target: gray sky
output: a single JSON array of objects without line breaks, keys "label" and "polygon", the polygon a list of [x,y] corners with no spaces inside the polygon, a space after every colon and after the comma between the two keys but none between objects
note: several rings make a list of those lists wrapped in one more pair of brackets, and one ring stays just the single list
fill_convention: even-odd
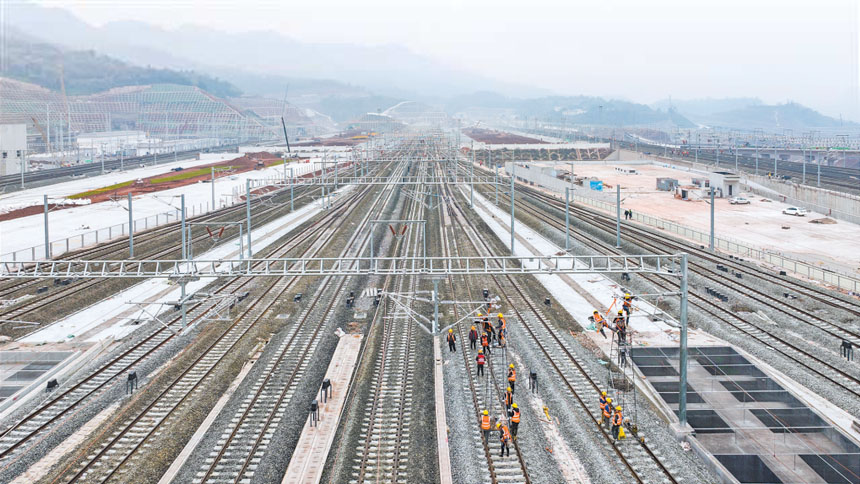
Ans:
[{"label": "gray sky", "polygon": [[93,0],[36,0],[41,4],[69,9],[89,23],[100,25],[113,20],[134,19],[173,29],[192,23],[226,31],[274,30],[301,41],[371,44],[400,44],[453,67],[481,72],[488,76],[550,89],[561,94],[582,94],[618,97],[649,103],[668,96],[678,99],[709,97],[756,96],[768,102],[798,101],[838,117],[860,120],[860,99],[858,95],[859,0],[684,0],[593,0],[589,1],[513,0],[155,0],[151,1]]}]

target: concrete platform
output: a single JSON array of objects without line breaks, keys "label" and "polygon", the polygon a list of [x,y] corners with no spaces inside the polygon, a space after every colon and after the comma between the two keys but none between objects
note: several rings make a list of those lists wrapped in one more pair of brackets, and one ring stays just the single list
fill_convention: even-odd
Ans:
[{"label": "concrete platform", "polygon": [[348,391],[348,387],[355,367],[361,346],[362,335],[348,334],[341,337],[327,370],[325,378],[330,379],[332,386],[331,396],[326,403],[319,399],[319,421],[313,427],[309,416],[282,481],[283,484],[316,483],[320,481],[325,463],[340,421],[341,414]]},{"label": "concrete platform", "polygon": [[[730,346],[690,347],[688,373],[688,422],[695,431],[695,437],[722,467],[742,483],[836,483],[855,484],[860,482],[860,444],[849,435],[833,425],[828,417],[807,405],[803,397],[782,386],[766,369]],[[632,358],[637,367],[671,410],[678,412],[678,347],[640,348],[632,349]]]},{"label": "concrete platform", "polygon": [[[822,218],[826,215],[813,212],[804,217],[795,217],[782,214],[782,210],[790,205],[747,193],[739,193],[751,201],[750,205],[730,205],[727,199],[717,199],[715,206],[716,232],[718,237],[737,240],[748,245],[782,252],[797,259],[811,262],[820,260],[832,265],[844,266],[848,270],[860,271],[860,255],[856,250],[856,240],[860,239],[860,225],[838,220],[836,224],[812,224],[809,220]],[[604,165],[583,163],[575,165],[576,176],[593,177],[613,186],[620,184],[622,188],[623,208],[671,221],[705,232],[710,230],[710,204],[704,201],[684,201],[677,199],[669,192],[656,190],[656,178],[661,177],[676,178],[683,185],[689,184],[692,177],[701,176],[697,173],[648,164],[634,166],[638,174],[626,174],[618,172],[612,164]],[[577,186],[577,194],[602,199],[613,204],[615,199],[614,188],[601,193]],[[791,241],[790,245],[785,244],[787,235]],[[559,168],[567,168],[562,163]]]}]

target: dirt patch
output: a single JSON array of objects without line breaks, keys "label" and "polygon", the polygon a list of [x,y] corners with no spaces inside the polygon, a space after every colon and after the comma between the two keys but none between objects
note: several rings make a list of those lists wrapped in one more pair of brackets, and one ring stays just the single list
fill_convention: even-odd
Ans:
[{"label": "dirt patch", "polygon": [[549,143],[537,139],[500,131],[476,128],[462,130],[467,136],[477,141],[489,144],[547,144]]},{"label": "dirt patch", "polygon": [[361,138],[333,137],[334,138],[318,138],[311,140],[294,143],[293,146],[300,146],[304,147],[311,146],[354,146],[369,140],[365,137]]},{"label": "dirt patch", "polygon": [[829,218],[821,218],[819,219],[814,219],[809,221],[809,223],[822,224],[837,224],[837,221],[833,219]]},{"label": "dirt patch", "polygon": [[[197,166],[180,171],[171,171],[145,178],[126,181],[72,195],[67,198],[80,200],[87,199],[93,204],[125,197],[130,193],[136,195],[161,191],[193,184],[205,180],[211,180],[211,168],[214,167],[222,176],[226,173],[241,173],[270,166],[281,162],[280,158],[268,152],[250,153],[232,160]],[[10,220],[44,212],[44,205],[35,205],[0,214],[0,221]],[[48,204],[51,211],[75,207],[80,205],[71,203],[67,204]]]}]

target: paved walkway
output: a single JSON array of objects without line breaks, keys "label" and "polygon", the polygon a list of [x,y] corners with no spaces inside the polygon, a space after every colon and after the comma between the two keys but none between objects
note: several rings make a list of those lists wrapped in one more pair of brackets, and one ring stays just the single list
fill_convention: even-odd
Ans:
[{"label": "paved walkway", "polygon": [[357,361],[362,339],[362,335],[350,334],[341,337],[325,375],[332,383],[331,395],[326,403],[319,399],[319,421],[313,427],[309,416],[282,481],[283,484],[316,483],[320,481],[327,457],[340,421],[341,411],[344,405],[351,377]]}]

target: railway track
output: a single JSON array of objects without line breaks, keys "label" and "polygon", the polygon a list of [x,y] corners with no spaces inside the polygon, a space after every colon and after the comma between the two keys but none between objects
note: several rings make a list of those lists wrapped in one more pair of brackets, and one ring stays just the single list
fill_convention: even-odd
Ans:
[{"label": "railway track", "polygon": [[[156,327],[123,353],[111,358],[78,382],[66,389],[62,389],[60,394],[51,396],[34,410],[5,430],[0,438],[0,469],[7,469],[16,462],[21,455],[40,441],[62,420],[77,414],[92,400],[121,383],[118,377],[141,365],[176,336],[174,331],[182,320],[177,316],[168,323],[168,327]],[[312,241],[328,230],[352,201],[360,197],[356,194],[344,200],[307,230],[294,235],[274,250],[273,255],[286,254],[304,244]],[[250,287],[251,278],[233,278],[215,291],[216,295],[238,293]],[[191,307],[189,311],[189,319],[193,325],[203,319],[206,314],[216,303],[204,302]]]},{"label": "railway track", "polygon": [[[136,464],[146,443],[181,418],[182,410],[191,405],[213,381],[215,368],[257,323],[273,316],[270,312],[298,282],[299,277],[277,278],[261,297],[255,300],[241,316],[174,381],[137,415],[122,423],[121,428],[76,466],[68,476],[68,482],[106,482],[114,477],[121,478],[120,474],[125,464]],[[289,358],[280,360],[295,362],[291,378],[297,382],[306,367],[305,358],[311,348],[316,346],[324,318],[320,317],[317,329],[309,334],[301,323],[293,327],[297,331],[289,341],[296,342],[297,336],[303,336],[306,350],[298,360],[290,351]],[[326,223],[324,231],[302,255],[309,256],[320,251],[331,242],[339,226],[335,221],[350,212],[344,212]],[[264,432],[255,435],[257,439],[236,478],[248,472],[253,474],[251,455],[256,451],[265,452]],[[283,413],[284,407],[276,406],[268,416],[270,425],[277,413]],[[282,397],[291,389],[290,385],[276,388],[283,391]],[[283,357],[293,347],[284,347]],[[334,303],[333,297],[325,308],[330,308]],[[316,297],[309,310],[313,310],[317,303]],[[273,371],[281,371],[284,366],[276,366]],[[214,466],[222,460],[216,459]],[[231,464],[224,459],[225,466]]]},{"label": "railway track", "polygon": [[[467,383],[464,387],[464,393],[470,394],[473,405],[474,425],[470,435],[476,447],[482,449],[487,463],[487,473],[483,481],[495,484],[527,484],[531,482],[524,453],[515,439],[511,444],[515,458],[496,457],[488,441],[484,439],[479,430],[483,411],[487,410],[491,416],[507,415],[504,403],[504,389],[507,385],[504,379],[507,368],[504,349],[496,349],[492,355],[487,355],[486,375],[483,382],[477,375],[476,353],[467,345],[468,335],[464,324],[457,324],[456,328],[467,376]],[[454,255],[461,256],[457,242],[454,225],[440,222],[443,242],[442,246],[446,256]],[[449,276],[447,280],[450,294],[458,294],[457,287],[463,287],[468,300],[475,300],[475,295],[469,280],[464,276]],[[445,218],[449,220],[453,217],[453,210],[447,204],[439,210],[446,210]],[[463,316],[455,304],[453,318],[458,321]]]},{"label": "railway track", "polygon": [[[729,290],[760,305],[793,319],[798,323],[820,330],[834,339],[830,348],[836,348],[841,341],[849,341],[856,346],[860,346],[860,331],[852,329],[850,325],[835,324],[832,320],[823,318],[804,308],[798,300],[787,298],[777,301],[750,278],[776,285],[792,295],[801,295],[820,303],[831,305],[832,309],[846,313],[846,319],[860,317],[860,310],[854,301],[834,296],[826,291],[792,282],[789,278],[775,275],[761,269],[757,270],[728,257],[718,255],[699,248],[692,244],[684,244],[628,223],[622,233],[622,238],[654,253],[669,252],[687,252],[711,264],[706,265],[693,259],[689,262],[691,271],[711,281],[722,290]],[[615,224],[609,217],[577,208],[576,214],[593,226],[601,228],[607,233],[615,233]],[[527,205],[519,205],[530,214],[563,231],[564,227],[561,221]],[[531,195],[563,211],[558,201],[546,195]],[[590,237],[580,231],[581,240],[589,241]],[[717,270],[717,266],[728,267],[727,272]],[[602,247],[608,249],[608,243]]]},{"label": "railway track", "polygon": [[[856,397],[860,397],[860,379],[845,369],[854,364],[837,359],[828,361],[820,355],[821,347],[803,348],[800,344],[790,341],[782,331],[750,323],[750,318],[745,318],[724,306],[722,302],[702,292],[693,285],[689,288],[690,304],[726,327],[731,328],[763,345],[778,352],[788,359],[804,368],[816,376],[833,384]],[[610,244],[601,242],[578,228],[572,231],[579,236],[579,241],[593,249],[605,254],[624,255]],[[661,289],[676,293],[680,288],[678,281],[663,276],[642,274],[643,278]],[[564,225],[559,220],[524,204],[522,208],[549,225],[564,231]],[[659,236],[639,232],[634,236],[627,236],[632,243],[647,245],[649,240]],[[749,292],[761,294],[760,290],[748,287],[734,288],[744,294]],[[614,233],[614,225],[598,223],[605,229]],[[698,272],[705,277],[709,277],[709,272]],[[685,250],[682,245],[675,250]],[[837,366],[836,361],[840,361],[841,365]],[[834,356],[837,354],[829,348]]]},{"label": "railway track", "polygon": [[[291,407],[296,407],[292,397],[296,392],[311,358],[325,331],[331,329],[336,303],[344,299],[344,293],[352,277],[325,277],[312,304],[303,311],[277,350],[276,357],[269,361],[250,389],[251,395],[244,399],[228,425],[222,432],[215,447],[210,450],[204,464],[197,470],[192,482],[223,483],[251,482],[260,463],[269,449],[268,444],[275,432],[284,414]],[[355,231],[344,247],[341,256],[359,255],[369,243],[370,234],[359,237],[360,231]],[[388,201],[388,197],[379,197],[365,214],[357,227],[363,227],[371,217],[382,209]]]},{"label": "railway track", "polygon": [[[0,319],[11,320],[20,320],[61,300],[69,295],[94,287],[99,284],[99,280],[81,280],[72,282],[37,298],[8,306],[0,314]],[[137,235],[137,246],[145,248],[154,245],[166,244],[166,248],[155,247],[139,257],[143,259],[155,259],[175,255],[180,251],[175,246],[180,222],[176,221],[141,233]],[[110,259],[112,254],[126,257],[128,237],[74,252],[65,255],[67,260]],[[219,222],[230,221],[233,217],[245,218],[245,205],[239,204],[188,219],[189,223]],[[262,199],[252,200],[252,218],[256,225],[263,225],[276,218],[283,210],[281,206],[267,206]],[[45,283],[39,280],[14,282],[0,290],[0,298],[9,297],[26,290],[32,290]],[[226,231],[221,243],[230,243],[238,236],[238,231],[231,228]],[[313,186],[300,190],[294,201],[311,197]],[[191,246],[212,239],[206,234],[199,234],[192,237]],[[286,198],[286,194],[280,194],[274,202],[283,202]]]},{"label": "railway track", "polygon": [[[381,324],[381,340],[375,358],[370,387],[361,422],[361,433],[352,458],[353,464],[349,484],[410,482],[418,477],[411,470],[412,459],[409,453],[417,451],[413,434],[415,424],[413,411],[416,370],[416,355],[419,336],[417,325],[405,309],[398,307],[387,297],[382,303],[385,308],[376,312],[381,315],[382,322],[374,320],[374,324]],[[391,253],[406,256],[421,255],[421,238],[417,236],[417,230],[409,230],[405,237],[395,238]],[[393,285],[397,293],[413,293],[417,290],[419,281],[417,277],[398,277],[394,281],[387,279],[384,284],[386,288]],[[409,197],[406,209],[406,219],[419,221],[425,214],[425,205]],[[417,149],[412,146],[412,159],[424,159],[430,155],[417,153]],[[426,176],[426,172],[419,164],[419,175]],[[414,300],[408,303],[410,310],[414,307]]]},{"label": "railway track", "polygon": [[[536,346],[577,403],[582,417],[592,423],[602,437],[598,442],[606,456],[614,454],[634,481],[640,483],[679,483],[675,476],[677,469],[670,469],[661,459],[659,453],[651,448],[642,434],[615,444],[608,431],[598,424],[599,416],[595,404],[600,392],[609,389],[599,386],[600,377],[593,374],[579,359],[566,341],[522,288],[521,283],[511,276],[492,277],[501,297],[509,303],[510,309],[516,317],[509,320],[509,326],[521,323],[524,330],[517,333],[531,337],[530,342]],[[456,210],[455,222],[471,242],[474,250],[483,255],[492,255],[492,250],[483,236],[466,223],[465,213],[454,197],[450,197]]]}]

